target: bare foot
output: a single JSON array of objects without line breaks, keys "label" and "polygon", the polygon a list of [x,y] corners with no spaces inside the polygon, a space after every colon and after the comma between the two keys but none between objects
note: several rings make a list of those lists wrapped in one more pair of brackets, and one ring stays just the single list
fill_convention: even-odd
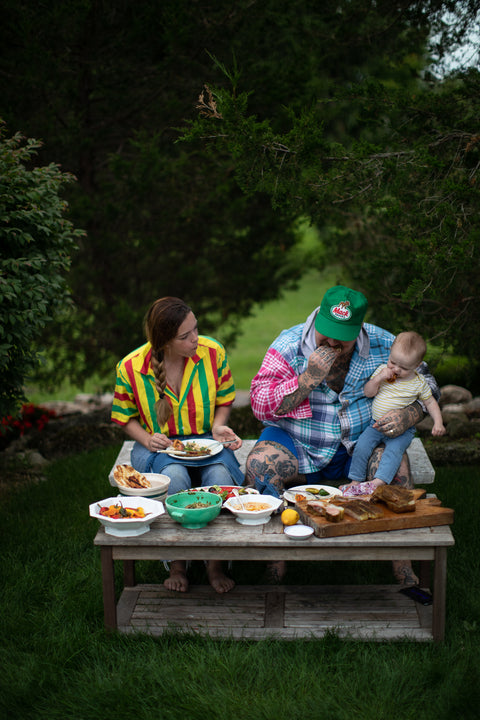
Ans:
[{"label": "bare foot", "polygon": [[225,593],[231,590],[236,585],[233,579],[228,577],[223,571],[221,561],[209,561],[207,564],[207,576],[210,584],[217,593]]},{"label": "bare foot", "polygon": [[286,573],[286,561],[273,561],[266,564],[265,579],[268,584],[280,584],[282,581]]},{"label": "bare foot", "polygon": [[392,561],[393,571],[395,579],[402,585],[406,586],[419,585],[419,580],[412,568],[411,562],[407,560],[408,561]]},{"label": "bare foot", "polygon": [[172,561],[170,565],[170,576],[164,581],[164,585],[168,590],[180,592],[186,592],[188,588],[188,579],[186,573],[186,563],[183,561]]}]

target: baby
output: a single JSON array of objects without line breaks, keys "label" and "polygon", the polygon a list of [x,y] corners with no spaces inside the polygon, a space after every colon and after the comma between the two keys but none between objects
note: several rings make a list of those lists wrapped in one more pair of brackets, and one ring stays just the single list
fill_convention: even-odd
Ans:
[{"label": "baby", "polygon": [[[415,434],[415,427],[411,427],[398,437],[390,438],[372,426],[387,412],[406,407],[417,400],[422,401],[434,422],[431,435],[440,436],[446,432],[443,422],[440,408],[423,376],[415,371],[426,353],[426,342],[417,332],[403,332],[398,335],[393,342],[387,364],[383,364],[378,367],[364,387],[364,394],[368,397],[373,397],[371,425],[361,434],[356,444],[348,477],[352,484],[341,487],[345,495],[370,494],[375,488],[384,483],[390,484],[398,470],[403,454],[409,445]],[[368,461],[373,451],[380,443],[384,443],[385,447],[374,479],[369,482],[362,482],[366,479]]]}]

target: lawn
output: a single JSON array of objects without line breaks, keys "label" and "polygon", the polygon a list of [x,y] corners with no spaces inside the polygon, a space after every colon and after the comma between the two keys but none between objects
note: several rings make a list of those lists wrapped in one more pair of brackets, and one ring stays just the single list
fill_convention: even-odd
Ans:
[{"label": "lawn", "polygon": [[[217,641],[194,636],[130,637],[104,632],[99,551],[92,543],[99,523],[88,516],[88,503],[110,495],[107,475],[119,448],[114,446],[59,460],[47,467],[44,481],[11,491],[2,497],[2,551],[0,557],[1,576],[0,717],[15,720],[109,720],[120,718],[176,720],[216,719],[289,720],[320,717],[329,720],[440,720],[477,718],[480,696],[480,570],[474,559],[480,554],[478,507],[480,469],[472,467],[439,468],[433,489],[447,506],[455,507],[455,547],[448,551],[447,622],[445,642],[439,645],[404,642],[378,643],[341,640],[333,634],[319,641]],[[353,582],[368,582],[372,575],[381,574],[390,580],[389,564],[347,563],[296,563],[287,576],[287,582],[344,582],[347,575]],[[139,563],[139,581],[161,581],[166,575],[161,563]],[[237,583],[261,576],[262,564],[233,564],[233,573]]]}]

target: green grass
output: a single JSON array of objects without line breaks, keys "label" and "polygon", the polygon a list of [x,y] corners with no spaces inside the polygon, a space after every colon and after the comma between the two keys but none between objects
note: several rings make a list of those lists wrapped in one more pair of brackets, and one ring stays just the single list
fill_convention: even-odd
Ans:
[{"label": "green grass", "polygon": [[[455,547],[448,551],[447,622],[445,643],[439,645],[404,642],[379,643],[342,640],[332,635],[318,641],[223,641],[171,635],[156,639],[145,636],[130,637],[104,632],[99,551],[92,543],[99,524],[88,516],[88,504],[110,494],[107,476],[119,448],[109,447],[57,461],[46,469],[46,481],[9,492],[2,502],[0,570],[1,584],[0,607],[0,716],[14,720],[113,720],[119,718],[178,720],[214,719],[289,720],[320,717],[332,720],[440,720],[477,718],[480,699],[480,569],[475,559],[480,553],[480,530],[478,520],[479,468],[439,468],[433,489],[447,506],[455,507]],[[367,582],[379,575],[390,580],[389,563],[290,563],[288,582]],[[262,563],[233,564],[233,573],[238,583],[261,578]],[[160,562],[139,563],[138,581],[161,581],[166,574]],[[118,591],[121,583],[121,568],[117,568]]]}]

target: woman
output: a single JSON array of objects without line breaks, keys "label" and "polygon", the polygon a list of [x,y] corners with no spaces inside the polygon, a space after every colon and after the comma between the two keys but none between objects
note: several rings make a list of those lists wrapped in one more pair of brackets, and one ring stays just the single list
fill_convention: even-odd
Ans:
[{"label": "woman", "polygon": [[[192,474],[198,473],[201,486],[242,484],[243,476],[233,452],[241,446],[242,441],[227,424],[235,393],[233,380],[224,348],[214,339],[198,335],[197,321],[190,307],[179,298],[165,297],[154,302],[147,313],[145,324],[147,343],[135,350],[118,363],[116,371],[116,384],[111,419],[122,426],[129,437],[135,441],[131,457],[132,466],[140,472],[161,473],[170,477],[169,495],[192,487]],[[175,438],[183,440],[210,438],[230,445],[218,454],[204,459],[191,460],[175,458],[158,452],[172,445]],[[221,561],[211,561],[206,565],[209,582],[217,592],[226,592],[233,588],[235,582],[223,573]],[[167,589],[186,592],[188,585],[185,561],[172,561],[170,568],[170,576],[164,583]]]}]

